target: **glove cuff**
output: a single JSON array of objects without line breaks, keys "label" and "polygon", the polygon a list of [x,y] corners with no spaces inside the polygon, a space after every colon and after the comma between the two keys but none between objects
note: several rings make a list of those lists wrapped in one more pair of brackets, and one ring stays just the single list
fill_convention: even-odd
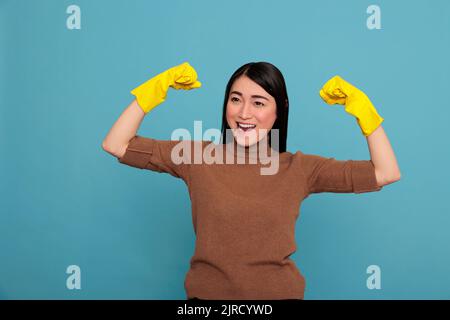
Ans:
[{"label": "glove cuff", "polygon": [[361,133],[366,137],[373,133],[381,124],[384,120],[381,116],[378,115],[374,116],[370,120],[364,119],[366,118],[358,119],[357,117],[357,122],[361,130]]},{"label": "glove cuff", "polygon": [[356,117],[358,125],[360,126],[362,134],[366,136],[370,135],[373,131],[375,131],[384,120],[378,113],[368,97],[364,94],[362,95],[352,96],[348,101],[346,106],[345,111],[351,114]]},{"label": "glove cuff", "polygon": [[145,114],[149,112],[158,105],[165,101],[169,87],[171,83],[170,78],[167,73],[163,72],[130,91],[130,93],[134,95],[139,105]]}]

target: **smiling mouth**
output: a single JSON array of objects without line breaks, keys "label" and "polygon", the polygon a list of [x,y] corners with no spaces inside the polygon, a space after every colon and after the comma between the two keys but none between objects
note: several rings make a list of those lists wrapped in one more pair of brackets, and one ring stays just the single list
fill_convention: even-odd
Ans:
[{"label": "smiling mouth", "polygon": [[254,124],[245,124],[238,122],[237,121],[238,129],[239,129],[245,132],[250,131],[256,128],[256,125]]}]

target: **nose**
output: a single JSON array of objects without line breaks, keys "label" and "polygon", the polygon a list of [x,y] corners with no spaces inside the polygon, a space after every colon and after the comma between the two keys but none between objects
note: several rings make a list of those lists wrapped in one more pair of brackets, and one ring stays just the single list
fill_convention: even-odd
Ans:
[{"label": "nose", "polygon": [[240,111],[240,117],[243,119],[251,118],[252,114],[251,113],[251,107],[250,103],[246,102],[244,102],[242,107]]}]

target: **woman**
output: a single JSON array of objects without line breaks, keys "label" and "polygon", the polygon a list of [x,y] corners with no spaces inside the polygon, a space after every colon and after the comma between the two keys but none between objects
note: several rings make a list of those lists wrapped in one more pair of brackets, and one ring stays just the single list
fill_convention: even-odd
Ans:
[{"label": "woman", "polygon": [[[226,88],[222,124],[222,142],[216,145],[210,141],[195,141],[157,140],[135,135],[144,116],[165,99],[169,87],[188,90],[201,87],[194,69],[186,62],[154,77],[132,91],[136,98],[118,119],[103,142],[103,149],[117,157],[120,162],[134,167],[168,173],[183,180],[187,185],[192,203],[192,216],[196,239],[195,251],[184,283],[188,299],[304,299],[305,280],[290,257],[296,250],[294,230],[302,201],[311,194],[323,192],[356,193],[379,191],[384,185],[400,180],[400,172],[393,152],[381,125],[382,120],[365,94],[337,76],[329,80],[320,91],[321,97],[329,104],[344,104],[347,112],[355,116],[363,134],[368,142],[371,160],[351,160],[343,161],[300,152],[290,153],[286,149],[289,102],[284,78],[276,67],[266,62],[249,63],[239,68],[232,76]],[[194,163],[192,150],[201,145],[202,155],[212,155],[234,160],[229,163],[223,161]],[[263,175],[261,169],[274,159],[278,161],[276,170]],[[181,153],[182,161],[175,161],[175,155],[180,155],[180,146],[194,148]],[[277,139],[273,140],[272,132],[277,132]],[[227,134],[231,130],[231,143]]]}]

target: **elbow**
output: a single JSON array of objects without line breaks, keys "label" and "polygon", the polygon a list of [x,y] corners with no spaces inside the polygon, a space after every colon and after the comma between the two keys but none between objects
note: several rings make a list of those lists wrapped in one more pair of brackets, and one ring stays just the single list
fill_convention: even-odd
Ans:
[{"label": "elbow", "polygon": [[399,169],[397,167],[396,170],[393,171],[386,175],[387,176],[386,180],[390,183],[396,182],[400,180],[401,178],[401,173]]},{"label": "elbow", "polygon": [[376,170],[376,176],[377,182],[379,186],[384,186],[398,181],[401,179],[401,175],[400,171],[399,171],[392,173],[387,174]]},{"label": "elbow", "polygon": [[398,173],[388,175],[384,177],[383,181],[383,185],[387,185],[398,181],[401,179],[401,174],[400,172],[396,172]]},{"label": "elbow", "polygon": [[102,146],[102,148],[105,152],[107,149],[107,145],[104,139],[102,142],[101,148]]},{"label": "elbow", "polygon": [[117,156],[117,152],[116,149],[111,147],[106,141],[105,139],[104,141],[103,141],[101,146],[103,150],[110,154],[114,156]]},{"label": "elbow", "polygon": [[104,140],[102,143],[102,149],[108,153],[118,158],[122,158],[126,152],[126,151],[128,147],[129,143],[126,144],[118,147],[112,147]]},{"label": "elbow", "polygon": [[109,153],[111,153],[111,149],[109,145],[106,143],[106,139],[105,141],[104,139],[101,146],[103,150]]},{"label": "elbow", "polygon": [[398,172],[394,175],[393,175],[388,179],[389,183],[391,183],[399,181],[401,178],[401,174],[402,173]]}]

